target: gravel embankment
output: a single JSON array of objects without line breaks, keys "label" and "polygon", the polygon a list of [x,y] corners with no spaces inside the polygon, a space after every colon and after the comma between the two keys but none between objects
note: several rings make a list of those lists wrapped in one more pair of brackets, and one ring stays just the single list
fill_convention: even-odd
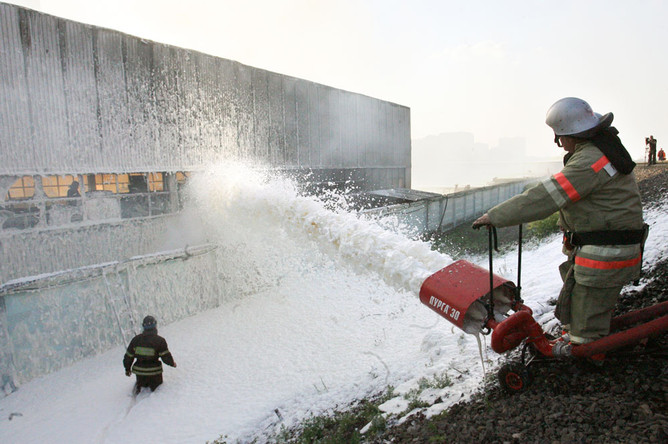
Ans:
[{"label": "gravel embankment", "polygon": [[[530,369],[532,382],[525,392],[508,396],[496,381],[496,372],[470,401],[458,403],[441,415],[427,419],[420,415],[415,415],[402,424],[389,428],[383,435],[367,442],[378,443],[626,443],[668,443],[668,334],[653,341],[660,346],[660,353],[619,356],[609,356],[601,368],[584,361],[553,361],[532,365]],[[668,258],[645,269],[645,277],[651,281],[639,291],[632,291],[621,295],[616,314],[668,300]],[[665,199],[668,192],[668,164],[650,167],[640,165],[635,169],[646,208],[652,206],[661,198]]]}]

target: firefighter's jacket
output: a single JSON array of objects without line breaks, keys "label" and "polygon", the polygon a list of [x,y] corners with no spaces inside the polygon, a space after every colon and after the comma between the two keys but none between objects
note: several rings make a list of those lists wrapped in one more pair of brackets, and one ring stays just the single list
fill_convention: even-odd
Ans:
[{"label": "firefighter's jacket", "polygon": [[166,340],[157,334],[157,330],[148,330],[134,337],[131,341],[124,356],[123,363],[126,371],[130,370],[137,375],[142,376],[149,376],[158,375],[163,372],[161,360],[167,365],[174,366],[174,360],[168,348]]},{"label": "firefighter's jacket", "polygon": [[[522,193],[490,209],[488,215],[493,225],[499,227],[512,226],[545,218],[559,210],[559,224],[565,231],[579,233],[584,232],[618,230],[642,230],[644,225],[639,190],[633,173],[625,175],[617,171],[605,155],[591,141],[578,144],[562,170]],[[575,281],[583,285],[602,288],[623,285],[638,278],[642,261],[640,244],[628,245],[585,245],[573,249]]]}]

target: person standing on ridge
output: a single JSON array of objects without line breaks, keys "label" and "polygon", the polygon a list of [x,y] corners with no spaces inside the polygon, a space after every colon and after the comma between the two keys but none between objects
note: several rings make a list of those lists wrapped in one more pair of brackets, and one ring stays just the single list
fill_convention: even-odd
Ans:
[{"label": "person standing on ridge", "polygon": [[653,135],[650,135],[650,137],[646,139],[646,143],[649,148],[648,163],[648,165],[652,165],[656,164],[657,145],[657,141],[658,140],[654,139]]},{"label": "person standing on ridge", "polygon": [[161,360],[168,365],[176,368],[176,364],[168,348],[166,340],[157,334],[157,320],[152,316],[146,316],[142,321],[143,332],[135,336],[131,341],[124,356],[123,361],[125,372],[128,377],[133,373],[136,375],[136,383],[134,389],[135,396],[141,391],[142,387],[149,387],[153,392],[163,381],[162,372],[163,372]]},{"label": "person standing on ridge", "polygon": [[505,227],[543,219],[559,210],[559,224],[565,232],[563,250],[569,259],[558,267],[564,283],[558,298],[555,314],[569,335],[570,346],[586,344],[609,334],[613,310],[623,285],[638,279],[642,260],[642,246],[647,234],[638,187],[633,171],[635,164],[617,136],[618,130],[611,126],[614,114],[596,115],[588,103],[581,99],[569,97],[555,102],[547,112],[546,122],[554,131],[556,144],[566,151],[563,170],[522,193],[492,208],[473,223],[474,230],[483,226]]}]

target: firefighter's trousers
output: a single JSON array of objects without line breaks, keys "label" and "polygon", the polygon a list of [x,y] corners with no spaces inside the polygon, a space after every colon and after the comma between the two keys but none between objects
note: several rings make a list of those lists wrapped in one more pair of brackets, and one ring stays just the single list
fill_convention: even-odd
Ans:
[{"label": "firefighter's trousers", "polygon": [[571,342],[575,344],[587,343],[608,335],[610,331],[610,325],[615,305],[623,286],[606,287],[602,288],[582,285],[577,283],[574,278],[572,261],[567,261],[558,266],[564,283],[557,304],[555,314],[564,326],[568,326]]}]

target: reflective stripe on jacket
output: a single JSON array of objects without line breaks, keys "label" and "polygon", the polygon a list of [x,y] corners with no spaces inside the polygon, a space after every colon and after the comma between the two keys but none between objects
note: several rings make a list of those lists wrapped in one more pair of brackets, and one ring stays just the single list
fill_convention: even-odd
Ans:
[{"label": "reflective stripe on jacket", "polygon": [[[583,232],[613,230],[638,230],[643,228],[642,208],[639,191],[633,173],[626,175],[619,173],[602,152],[592,142],[583,142],[578,145],[562,170],[522,193],[496,206],[488,211],[491,222],[498,227],[510,226],[542,219],[559,210],[559,224],[565,230],[573,232]],[[640,268],[640,244],[621,246],[600,246],[586,245],[575,249],[575,278],[579,284],[599,287],[610,287],[626,283],[637,278]]]}]

